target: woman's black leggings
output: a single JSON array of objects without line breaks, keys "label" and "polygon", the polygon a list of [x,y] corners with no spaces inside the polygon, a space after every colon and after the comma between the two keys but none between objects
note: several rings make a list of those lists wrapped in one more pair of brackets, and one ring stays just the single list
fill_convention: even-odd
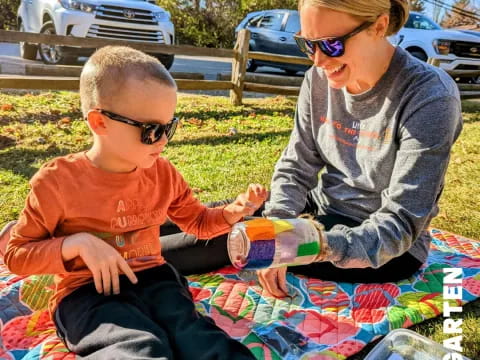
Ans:
[{"label": "woman's black leggings", "polygon": [[[199,240],[194,236],[183,233],[173,222],[166,222],[160,229],[163,257],[184,275],[203,273],[216,270],[230,264],[226,244],[227,234],[208,240]],[[391,260],[379,268],[353,268],[347,269],[335,267],[331,262],[319,262],[301,266],[293,266],[288,268],[289,272],[319,279],[341,282],[361,283],[394,282],[409,277],[421,267],[422,263],[410,254],[406,252],[400,256]],[[337,224],[341,224],[352,227],[359,226],[358,222],[343,216],[330,214],[324,215],[318,215],[318,209],[309,197],[304,213],[312,214],[328,230]],[[224,200],[205,204],[209,207],[214,207],[229,204],[233,200]],[[261,216],[262,208],[256,212],[255,216]]]}]

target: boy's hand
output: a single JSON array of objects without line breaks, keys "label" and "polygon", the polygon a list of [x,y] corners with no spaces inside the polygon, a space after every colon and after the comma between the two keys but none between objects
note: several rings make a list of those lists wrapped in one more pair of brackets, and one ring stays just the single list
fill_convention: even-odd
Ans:
[{"label": "boy's hand", "polygon": [[95,286],[98,293],[103,293],[110,296],[112,289],[114,294],[119,294],[120,288],[119,274],[122,273],[126,275],[133,284],[137,283],[137,277],[125,260],[113,247],[104,241],[88,233],[79,233],[66,237],[62,246],[62,255],[64,262],[80,256],[93,275]]},{"label": "boy's hand", "polygon": [[246,192],[238,195],[235,201],[224,208],[223,214],[226,221],[231,225],[232,225],[241,220],[243,217],[253,215],[256,210],[258,210],[267,198],[268,194],[267,190],[260,184],[250,184]]}]

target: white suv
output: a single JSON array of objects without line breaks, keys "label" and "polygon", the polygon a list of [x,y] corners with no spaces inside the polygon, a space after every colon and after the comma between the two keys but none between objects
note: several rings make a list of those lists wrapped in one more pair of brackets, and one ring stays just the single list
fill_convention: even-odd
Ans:
[{"label": "white suv", "polygon": [[416,12],[411,12],[408,20],[405,25],[396,36],[389,38],[392,43],[405,49],[414,56],[424,61],[429,58],[435,61],[438,66],[446,71],[454,78],[471,78],[480,75],[480,37],[455,30],[451,30],[443,29],[431,19],[424,15]]},{"label": "white suv", "polygon": [[[170,14],[160,7],[155,5],[155,1],[135,0],[21,0],[17,15],[17,19],[19,31],[47,34],[54,34],[79,37],[113,39],[151,42],[161,44],[174,44],[174,27],[170,19]],[[64,64],[73,62],[80,56],[90,56],[95,49],[54,46],[39,44],[20,43],[20,51],[23,58],[32,60],[36,59],[37,51],[45,64]],[[175,55],[163,54],[154,54],[167,68],[171,67]]]}]

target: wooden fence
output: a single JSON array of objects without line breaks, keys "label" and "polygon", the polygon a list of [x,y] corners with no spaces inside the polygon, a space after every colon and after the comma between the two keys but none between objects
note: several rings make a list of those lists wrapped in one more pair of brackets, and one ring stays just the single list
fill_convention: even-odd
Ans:
[{"label": "wooden fence", "polygon": [[[199,74],[172,73],[177,83],[179,90],[230,90],[230,98],[233,105],[241,105],[244,91],[264,93],[290,95],[297,95],[299,91],[299,86],[274,85],[249,81],[246,71],[247,59],[272,61],[293,64],[311,65],[313,63],[308,58],[278,55],[266,53],[249,51],[250,32],[245,29],[239,32],[234,49],[225,49],[207,48],[184,45],[165,45],[142,42],[92,38],[80,38],[69,36],[50,35],[0,30],[0,42],[14,43],[25,42],[29,43],[91,48],[98,48],[109,45],[119,45],[128,46],[149,53],[162,53],[179,55],[232,58],[232,72],[229,80],[206,80]],[[77,90],[79,86],[78,72],[70,76],[64,76],[0,75],[0,88],[67,90]],[[480,98],[480,85],[459,84],[462,98]],[[56,70],[49,70],[53,75]],[[48,74],[46,65],[44,72]]]}]

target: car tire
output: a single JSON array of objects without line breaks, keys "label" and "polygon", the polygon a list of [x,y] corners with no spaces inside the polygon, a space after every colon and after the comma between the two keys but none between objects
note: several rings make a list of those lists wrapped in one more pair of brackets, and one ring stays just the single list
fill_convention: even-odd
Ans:
[{"label": "car tire", "polygon": [[428,59],[428,57],[426,53],[420,50],[413,50],[408,52],[410,53],[410,54],[420,60],[426,62]]},{"label": "car tire", "polygon": [[[43,62],[48,65],[72,64],[76,64],[78,57],[71,55],[67,55],[63,53],[60,46],[56,46],[43,44],[38,44],[38,51]],[[40,31],[41,34],[46,34],[55,35],[56,33],[54,23],[50,21],[45,23],[44,23]]]},{"label": "car tire", "polygon": [[246,71],[249,72],[255,72],[258,66],[253,59],[247,59],[246,66]]},{"label": "car tire", "polygon": [[[38,51],[37,45],[35,45],[25,42],[19,42],[20,54],[21,58],[28,60],[36,60],[37,54],[37,49]],[[25,32],[25,28],[22,22],[19,27],[19,31],[21,32]]]},{"label": "car tire", "polygon": [[161,54],[155,54],[154,56],[162,63],[167,70],[169,70],[172,66],[174,62],[174,56],[173,54],[169,55]]}]

